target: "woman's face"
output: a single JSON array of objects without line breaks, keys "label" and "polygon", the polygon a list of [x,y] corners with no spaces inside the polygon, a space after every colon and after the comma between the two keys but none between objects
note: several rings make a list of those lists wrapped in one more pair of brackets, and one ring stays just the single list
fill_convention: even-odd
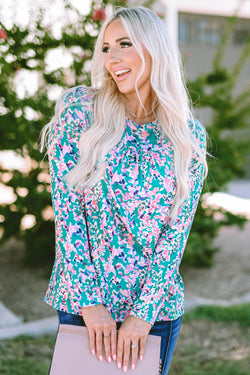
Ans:
[{"label": "woman's face", "polygon": [[[135,83],[142,66],[142,61],[126,31],[120,19],[118,19],[111,22],[107,27],[104,34],[103,51],[105,54],[105,69],[109,72],[116,83],[119,90],[129,100],[137,98],[138,99],[135,89]],[[150,82],[151,58],[147,50],[143,46],[143,51],[145,62],[145,69],[137,84],[138,90],[141,98],[146,99],[152,91]]]}]

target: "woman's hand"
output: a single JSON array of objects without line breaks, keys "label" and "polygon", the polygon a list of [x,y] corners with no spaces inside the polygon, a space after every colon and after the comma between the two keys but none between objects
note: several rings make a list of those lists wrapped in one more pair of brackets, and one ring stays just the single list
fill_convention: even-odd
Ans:
[{"label": "woman's hand", "polygon": [[134,370],[135,369],[138,356],[142,361],[144,354],[147,337],[151,328],[152,327],[150,323],[134,316],[130,316],[125,319],[120,328],[118,332],[117,355],[117,364],[118,368],[124,367],[123,368],[124,373],[128,370],[130,353],[131,353],[131,369]]},{"label": "woman's hand", "polygon": [[108,310],[101,304],[99,305],[86,307],[82,308],[82,315],[85,323],[88,330],[90,351],[94,355],[96,354],[98,359],[101,361],[103,360],[103,351],[102,349],[104,344],[105,354],[106,359],[110,364],[112,360],[111,355],[114,361],[116,360],[116,349],[117,337],[116,322],[111,316]]}]

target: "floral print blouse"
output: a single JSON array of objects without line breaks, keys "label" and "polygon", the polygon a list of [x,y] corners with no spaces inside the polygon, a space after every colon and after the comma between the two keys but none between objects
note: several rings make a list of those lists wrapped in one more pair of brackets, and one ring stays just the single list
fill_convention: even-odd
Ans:
[{"label": "floral print blouse", "polygon": [[[55,261],[45,301],[56,309],[81,316],[81,307],[103,304],[116,321],[123,321],[129,314],[151,322],[176,319],[184,313],[184,288],[179,268],[203,184],[203,166],[194,154],[190,174],[190,195],[180,207],[175,221],[171,223],[167,222],[176,189],[173,158],[173,147],[171,141],[165,138],[156,121],[139,126],[126,117],[124,132],[121,141],[106,155],[105,172],[102,179],[92,188],[80,189],[69,189],[63,177],[76,165],[79,155],[78,143],[81,133],[90,126],[92,105],[89,90],[83,87],[77,87],[68,92],[62,104],[59,119],[53,120],[49,143],[49,160],[56,233],[56,252]],[[196,120],[191,126],[201,148],[205,152],[205,132],[203,126]]]}]

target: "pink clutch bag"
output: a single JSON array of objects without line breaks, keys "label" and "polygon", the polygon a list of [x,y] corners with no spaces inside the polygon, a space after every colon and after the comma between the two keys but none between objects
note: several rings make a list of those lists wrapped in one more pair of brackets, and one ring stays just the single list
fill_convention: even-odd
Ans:
[{"label": "pink clutch bag", "polygon": [[[60,324],[57,336],[52,360],[49,375],[114,375],[123,374],[122,369],[118,369],[115,362],[108,363],[105,359],[101,362],[94,356],[90,353],[88,338],[88,332],[86,327],[62,324]],[[133,372],[130,367],[126,374],[129,375],[158,375],[159,373],[160,350],[161,338],[157,336],[149,335],[148,337],[143,361],[137,361],[136,369]]]}]

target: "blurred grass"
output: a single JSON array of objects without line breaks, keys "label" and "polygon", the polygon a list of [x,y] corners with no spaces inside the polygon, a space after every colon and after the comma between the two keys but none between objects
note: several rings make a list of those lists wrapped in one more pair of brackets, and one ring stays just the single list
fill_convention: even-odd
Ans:
[{"label": "blurred grass", "polygon": [[[169,375],[250,375],[250,351],[243,346],[239,349],[236,356],[228,352],[230,345],[218,341],[217,346],[223,345],[225,348],[224,356],[231,358],[229,359],[221,358],[222,351],[216,353],[216,358],[210,358],[215,354],[210,352],[211,349],[198,346],[195,342],[195,338],[193,336],[191,345],[178,345],[178,342],[169,373]],[[250,303],[231,307],[205,306],[201,306],[184,314],[183,321],[183,327],[191,325],[198,321],[207,326],[208,335],[209,337],[209,331],[213,325],[218,323],[218,329],[231,331],[234,326],[239,327],[239,331],[242,341],[248,342],[248,349],[250,346]],[[196,333],[194,329],[193,334],[195,337]]]},{"label": "blurred grass", "polygon": [[[40,338],[33,338],[25,336],[21,336],[14,339],[0,341],[0,375],[47,375],[49,368],[54,346],[55,338],[47,336]],[[227,360],[220,358],[208,358],[204,357],[204,351],[201,355],[201,348],[194,343],[187,345],[184,349],[185,355],[183,355],[183,347],[180,351],[177,344],[176,350],[169,374],[172,375],[250,375],[250,354],[240,356],[238,359]],[[209,327],[209,322],[223,322],[223,329],[231,330],[231,322],[241,327],[243,334],[249,342],[250,340],[249,333],[249,329],[242,329],[250,326],[250,304],[245,304],[239,306],[229,307],[205,306],[197,308],[189,312],[184,315],[183,324],[187,326],[194,321],[199,320]]]},{"label": "blurred grass", "polygon": [[[200,319],[211,320],[215,322],[225,322],[223,323],[237,322],[241,326],[245,327],[250,326],[250,303],[230,307],[210,306],[201,306],[184,314],[183,319],[183,323],[189,323],[190,321]],[[250,375],[250,370],[249,373]]]},{"label": "blurred grass", "polygon": [[192,359],[185,360],[178,363],[174,359],[173,361],[168,375],[250,375],[250,357],[245,359],[231,361],[231,360],[214,359],[210,359],[204,360],[204,358],[199,360],[195,359],[195,361]]},{"label": "blurred grass", "polygon": [[54,345],[55,341],[55,338],[48,336],[38,338],[34,338],[26,336],[21,336],[14,339],[0,341],[0,375],[47,375],[48,373]]}]

